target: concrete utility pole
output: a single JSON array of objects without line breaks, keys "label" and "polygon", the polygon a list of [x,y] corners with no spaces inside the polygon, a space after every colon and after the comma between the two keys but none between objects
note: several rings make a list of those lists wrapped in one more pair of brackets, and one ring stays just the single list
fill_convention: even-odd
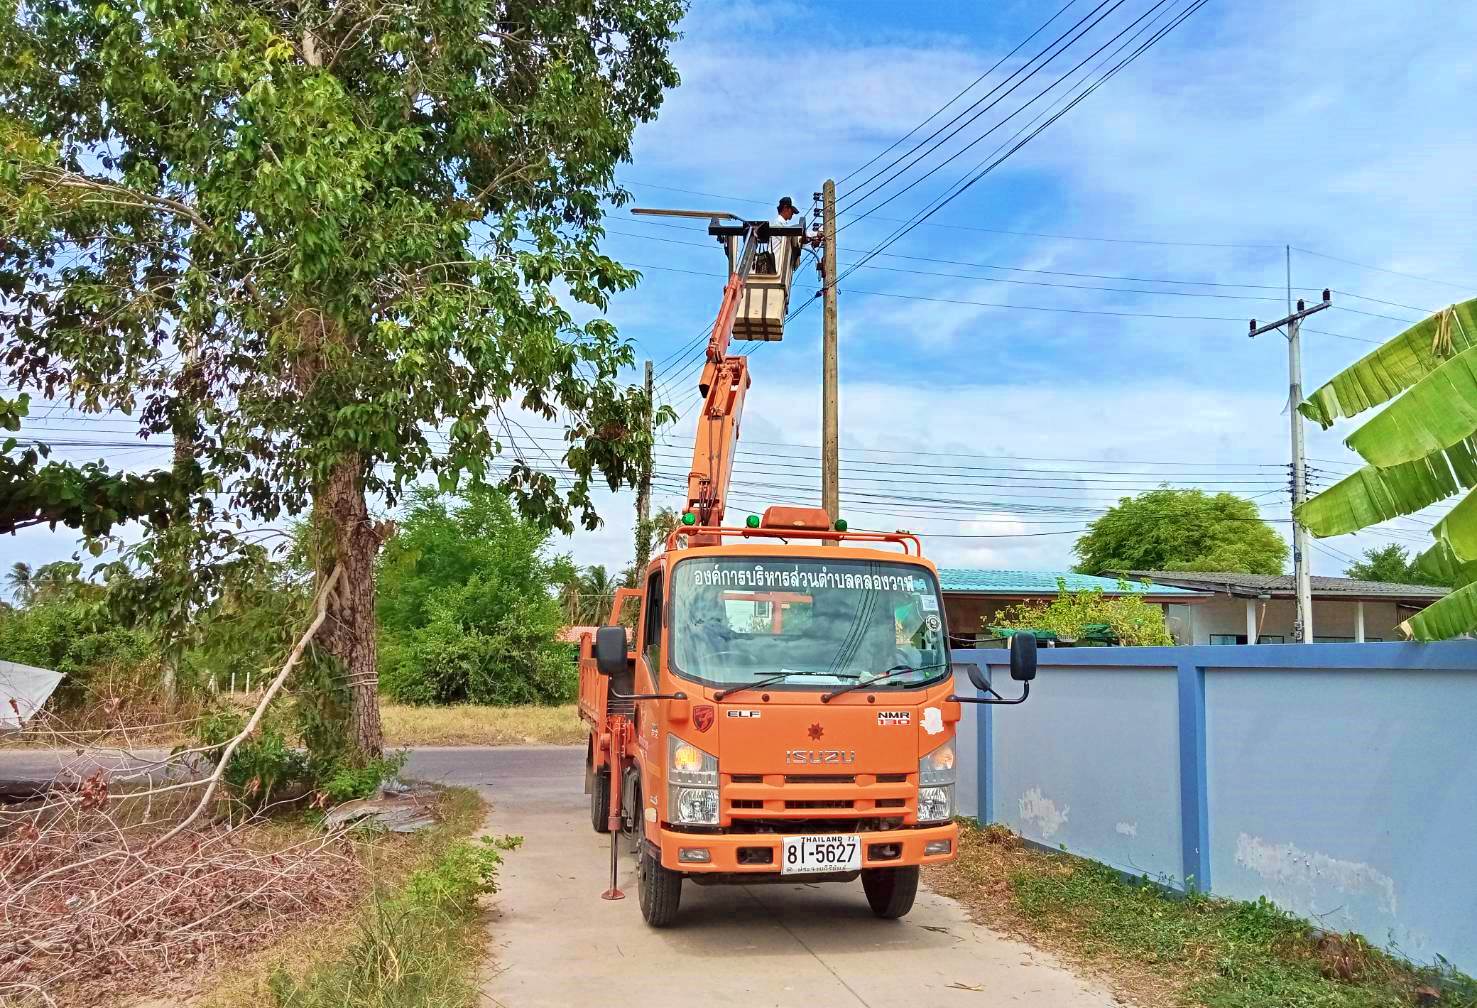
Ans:
[{"label": "concrete utility pole", "polygon": [[1308,308],[1300,298],[1294,311],[1291,301],[1290,268],[1290,247],[1288,252],[1289,296],[1289,314],[1282,319],[1259,326],[1255,319],[1251,319],[1249,336],[1253,337],[1285,326],[1289,357],[1289,406],[1291,433],[1292,464],[1293,552],[1296,595],[1296,613],[1293,635],[1295,643],[1308,643],[1314,639],[1310,570],[1310,544],[1307,531],[1297,517],[1297,510],[1306,498],[1306,467],[1302,416],[1297,408],[1303,398],[1301,376],[1300,343],[1301,319],[1332,306],[1329,289],[1324,289],[1322,302]]},{"label": "concrete utility pole", "polygon": [[822,408],[821,484],[821,505],[833,523],[839,516],[839,450],[837,320],[836,190],[834,181],[829,179],[823,185],[822,200],[824,245],[823,252],[823,385]]},{"label": "concrete utility pole", "polygon": [[[653,460],[649,455],[643,468],[639,484],[636,507],[637,514],[635,532],[635,573],[639,587],[650,558],[650,537],[649,533],[650,511],[650,498]],[[653,363],[647,359],[644,370],[644,383],[646,407],[646,424],[648,436],[654,450]]]}]

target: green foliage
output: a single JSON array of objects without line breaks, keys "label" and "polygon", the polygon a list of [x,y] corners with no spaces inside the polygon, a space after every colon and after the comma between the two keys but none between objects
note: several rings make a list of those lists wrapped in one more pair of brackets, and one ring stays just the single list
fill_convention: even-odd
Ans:
[{"label": "green foliage", "polygon": [[[599,252],[603,207],[628,198],[613,180],[637,124],[651,118],[677,77],[667,55],[683,5],[677,0],[615,0],[453,5],[417,0],[362,18],[325,2],[270,6],[235,0],[206,5],[172,0],[21,0],[0,23],[0,148],[0,297],[8,304],[4,364],[16,386],[71,390],[84,408],[139,410],[141,428],[154,433],[193,431],[197,462],[209,480],[231,484],[234,506],[262,519],[304,509],[333,469],[347,464],[361,491],[391,500],[429,472],[447,489],[462,481],[504,483],[527,515],[561,528],[597,522],[588,492],[594,478],[631,485],[650,447],[645,395],[619,379],[634,356],[602,314],[612,293],[633,286],[639,276]],[[568,424],[564,488],[518,453],[499,472],[489,464],[513,437],[500,411],[507,405]],[[175,354],[186,340],[199,364],[182,375]],[[577,325],[569,304],[593,306],[594,320]]]},{"label": "green foliage", "polygon": [[1152,570],[1213,571],[1267,574],[1280,574],[1288,554],[1287,545],[1259,515],[1255,503],[1228,493],[1208,494],[1203,491],[1162,488],[1124,499],[1093,522],[1073,547],[1079,559],[1078,572],[1096,575],[1104,571]]},{"label": "green foliage", "polygon": [[413,873],[398,892],[379,891],[360,919],[354,942],[339,959],[313,968],[299,979],[279,968],[268,981],[268,991],[276,1008],[340,1008],[351,1001],[355,1008],[471,1008],[478,1000],[471,974],[480,957],[481,943],[470,934],[478,926],[478,896],[496,891],[496,877],[502,853],[520,846],[522,837],[482,838],[480,842],[455,841],[428,866]]},{"label": "green foliage", "polygon": [[111,623],[102,604],[97,600],[98,586],[79,581],[70,583],[47,578],[46,572],[55,568],[73,569],[70,564],[51,564],[37,571],[29,604],[17,609],[0,609],[0,659],[56,670],[64,676],[49,706],[56,711],[74,710],[93,700],[136,699],[155,696],[159,686],[156,640],[145,631]]},{"label": "green foliage", "polygon": [[[181,474],[164,471],[144,473],[113,473],[99,461],[78,466],[63,462],[43,463],[50,449],[39,442],[21,450],[15,437],[0,438],[0,535],[43,523],[54,529],[59,524],[78,530],[92,541],[109,533],[116,524],[137,518],[160,528],[167,526],[187,500],[201,488],[198,469]],[[19,431],[28,410],[29,396],[24,394],[15,399],[0,398],[0,431]],[[0,298],[5,294],[4,276],[0,274]]]},{"label": "green foliage", "polygon": [[[1130,646],[1170,646],[1173,641],[1166,627],[1162,610],[1137,595],[1106,596],[1101,589],[1069,591],[1063,581],[1059,581],[1059,595],[1051,601],[1018,603],[985,620],[984,628],[1048,631],[1061,640],[1079,640],[1087,636],[1090,627],[1105,625],[1118,643]],[[1125,582],[1120,582],[1120,590],[1127,593],[1131,587]]]},{"label": "green foliage", "polygon": [[1407,549],[1396,544],[1390,544],[1381,548],[1372,547],[1365,550],[1361,560],[1355,562],[1346,569],[1345,575],[1356,579],[1416,585],[1437,585],[1443,583],[1417,569],[1416,562],[1410,558]]},{"label": "green foliage", "polygon": [[[293,743],[303,730],[298,716],[303,712],[284,707],[270,710],[255,732],[237,746],[222,776],[232,798],[255,810],[287,797],[315,793],[322,803],[333,805],[373,795],[382,782],[399,774],[409,754],[403,752],[357,764],[344,759],[342,744],[325,752],[321,744],[316,751],[306,750]],[[199,744],[221,747],[243,729],[247,718],[236,710],[216,710],[207,715],[196,729]],[[217,762],[224,755],[223,748],[216,748],[206,755]]]},{"label": "green foliage", "polygon": [[555,639],[562,622],[560,605],[553,596],[553,566],[544,556],[549,534],[517,515],[505,494],[477,491],[453,506],[430,490],[416,493],[400,530],[386,545],[380,569],[381,689],[401,702],[507,704],[567,702],[573,695],[577,680],[567,649]]},{"label": "green foliage", "polygon": [[1298,516],[1315,536],[1329,536],[1355,531],[1423,508],[1466,490],[1466,494],[1432,530],[1437,544],[1415,561],[1418,576],[1430,583],[1458,585],[1460,589],[1412,618],[1403,628],[1425,641],[1457,636],[1477,629],[1477,591],[1468,591],[1477,570],[1477,488],[1477,299],[1446,308],[1412,326],[1332,378],[1298,407],[1303,414],[1325,425],[1382,404],[1389,404],[1346,438],[1346,443],[1369,464],[1301,505]]},{"label": "green foliage", "polygon": [[[252,808],[261,808],[277,800],[288,790],[305,790],[308,775],[306,754],[291,744],[290,728],[281,712],[270,712],[254,734],[237,747],[221,777],[233,796]],[[198,741],[205,746],[222,747],[245,727],[246,717],[236,711],[221,710],[208,715],[196,728]],[[214,748],[207,755],[218,762],[224,753],[222,748]]]}]

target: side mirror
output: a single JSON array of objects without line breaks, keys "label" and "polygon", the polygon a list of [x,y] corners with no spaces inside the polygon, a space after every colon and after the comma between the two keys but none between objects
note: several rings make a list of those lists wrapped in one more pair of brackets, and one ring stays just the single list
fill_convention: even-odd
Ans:
[{"label": "side mirror", "polygon": [[627,640],[625,628],[620,626],[602,626],[596,630],[594,645],[594,655],[597,669],[600,674],[607,676],[622,675],[627,669]]},{"label": "side mirror", "polygon": [[1020,682],[1031,682],[1037,675],[1037,642],[1035,636],[1029,633],[1016,633],[1011,636],[1009,649],[1010,653],[1010,673],[1013,680]]}]

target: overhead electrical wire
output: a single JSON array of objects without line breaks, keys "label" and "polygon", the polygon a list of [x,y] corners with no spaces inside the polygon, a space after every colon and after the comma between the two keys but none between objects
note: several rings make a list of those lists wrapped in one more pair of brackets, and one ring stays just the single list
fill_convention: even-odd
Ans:
[{"label": "overhead electrical wire", "polygon": [[[1069,70],[966,144],[877,204],[872,210],[878,210],[894,201],[979,144],[1027,110],[1123,36],[1138,23],[1172,0],[1155,0],[1154,4],[1127,26]],[[1108,18],[1126,0],[1117,0],[1105,13],[1019,80],[992,102],[977,112],[959,128],[871,189],[838,202],[838,215],[856,212],[856,207],[876,195],[945,144],[1027,82]],[[837,231],[866,218],[870,214],[864,213],[843,224],[838,224]],[[1074,31],[1105,5],[1101,4],[1071,30]]]},{"label": "overhead electrical wire", "polygon": [[893,143],[866,162],[840,178],[838,184],[844,183],[852,177],[873,164],[899,146],[991,75],[1074,4],[1077,0],[1070,0],[1060,8],[1045,22],[965,87],[922,121]]}]

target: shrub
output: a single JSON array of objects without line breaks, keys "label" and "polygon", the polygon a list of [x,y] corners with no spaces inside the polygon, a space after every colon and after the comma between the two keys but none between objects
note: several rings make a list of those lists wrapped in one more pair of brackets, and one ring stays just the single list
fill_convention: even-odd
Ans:
[{"label": "shrub", "polygon": [[147,630],[99,624],[99,608],[93,604],[73,598],[35,602],[23,609],[0,612],[0,659],[51,669],[64,674],[51,705],[56,710],[76,709],[92,698],[107,697],[144,698],[156,695],[161,684],[157,642]]},{"label": "shrub", "polygon": [[566,647],[555,639],[563,618],[554,596],[552,563],[544,557],[548,534],[516,516],[505,495],[479,491],[453,507],[428,490],[415,496],[399,533],[386,545],[380,571],[378,612],[381,626],[380,685],[383,692],[398,701],[415,704],[473,703],[499,705],[565,703],[574,697],[577,678]]}]

